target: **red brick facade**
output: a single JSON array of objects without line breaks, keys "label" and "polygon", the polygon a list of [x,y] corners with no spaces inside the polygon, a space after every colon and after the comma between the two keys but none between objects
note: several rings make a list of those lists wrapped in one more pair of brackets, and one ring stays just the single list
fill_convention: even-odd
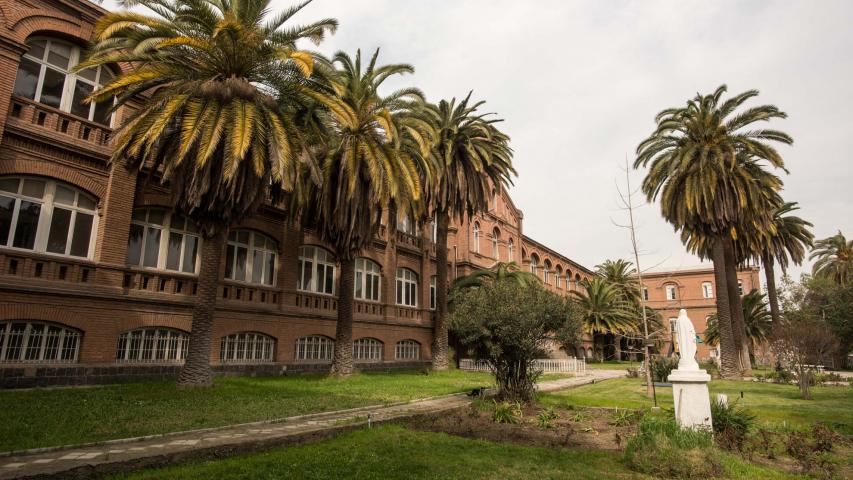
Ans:
[{"label": "red brick facade", "polygon": [[[17,377],[108,375],[94,371],[116,367],[118,336],[142,327],[160,327],[189,332],[196,275],[169,270],[128,266],[128,242],[133,212],[146,207],[169,207],[169,194],[162,187],[145,183],[120,165],[109,165],[111,128],[13,93],[18,69],[32,37],[50,38],[85,48],[95,22],[105,11],[86,0],[0,0],[0,180],[18,177],[45,179],[70,187],[97,200],[91,250],[88,256],[53,255],[30,248],[14,248],[11,236],[0,239],[0,328],[15,322],[38,321],[74,329],[81,334],[75,361],[60,372],[44,362],[12,362],[4,357],[3,371]],[[253,218],[233,228],[258,232],[275,241],[276,264],[273,285],[223,280],[220,286],[211,359],[216,366],[220,361],[220,338],[239,332],[258,332],[274,338],[274,354],[269,364],[280,368],[302,368],[311,361],[297,362],[296,340],[307,335],[334,337],[337,296],[297,290],[300,246],[321,244],[310,232],[287,226],[284,211],[268,204]],[[429,361],[431,337],[430,280],[435,274],[434,248],[429,227],[414,230],[415,234],[388,231],[384,226],[370,249],[362,255],[379,265],[381,278],[379,302],[356,300],[354,338],[372,338],[383,342],[382,358],[362,367],[391,367],[413,364],[412,359],[397,359],[394,351],[398,341],[415,340],[420,346],[418,362]],[[449,259],[451,275],[461,275],[495,263],[491,240],[496,231],[500,262],[514,260],[528,269],[535,260],[540,277],[546,264],[550,266],[549,288],[564,294],[592,272],[523,235],[522,214],[505,194],[496,197],[491,209],[478,217],[480,247],[474,246],[473,221],[451,227]],[[417,306],[400,306],[395,302],[396,269],[405,268],[417,273]],[[117,111],[111,125],[118,125],[128,113],[126,108]],[[38,383],[3,381],[0,385],[18,386]],[[174,367],[163,367],[158,373],[174,374]],[[559,286],[554,279],[559,268]],[[120,374],[135,374],[125,368]]]}]

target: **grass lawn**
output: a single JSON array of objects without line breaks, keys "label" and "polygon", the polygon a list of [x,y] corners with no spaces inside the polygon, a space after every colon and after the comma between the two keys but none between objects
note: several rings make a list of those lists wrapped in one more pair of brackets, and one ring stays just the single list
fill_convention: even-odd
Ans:
[{"label": "grass lawn", "polygon": [[[820,421],[843,425],[839,427],[840,433],[853,436],[853,387],[816,387],[812,389],[813,400],[801,400],[797,386],[766,383],[715,380],[710,383],[711,394],[726,393],[730,401],[734,400],[758,416],[758,421],[765,424],[778,426],[784,423],[796,427],[806,427]],[[646,397],[642,380],[633,378],[620,378],[574,389],[540,395],[540,401],[544,404],[565,407],[569,405],[632,408],[646,408],[652,405],[652,400]],[[665,408],[673,408],[672,389],[657,387],[658,404]],[[741,390],[745,398],[740,399]]]},{"label": "grass lawn", "polygon": [[602,362],[594,360],[587,360],[586,365],[587,369],[594,369],[617,370],[625,370],[629,368],[635,368],[640,366],[641,362],[623,361],[604,361]]},{"label": "grass lawn", "polygon": [[[513,479],[645,479],[650,478],[630,471],[622,464],[619,452],[590,451],[526,447],[514,444],[474,440],[437,433],[411,431],[398,426],[385,426],[368,430],[360,430],[323,442],[223,460],[195,463],[155,470],[142,471],[116,478],[141,480],[166,478],[180,480],[283,478],[317,479],[340,478],[365,479]],[[749,478],[782,479],[794,478],[769,469],[747,465],[728,455],[725,459],[728,478]]]},{"label": "grass lawn", "polygon": [[241,423],[319,412],[390,403],[463,391],[476,387],[493,385],[490,374],[453,370],[427,375],[417,372],[362,374],[341,380],[317,376],[251,378],[245,377],[216,377],[214,389],[178,390],[173,381],[153,381],[88,388],[17,390],[0,391],[0,451],[4,451],[90,442]]}]

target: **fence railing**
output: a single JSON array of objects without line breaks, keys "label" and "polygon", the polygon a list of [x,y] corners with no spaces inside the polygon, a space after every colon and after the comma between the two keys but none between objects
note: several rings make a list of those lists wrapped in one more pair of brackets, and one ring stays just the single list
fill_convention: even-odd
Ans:
[{"label": "fence railing", "polygon": [[[584,375],[586,372],[586,362],[582,359],[536,359],[536,366],[541,369],[544,373],[566,373],[576,375]],[[460,359],[460,369],[469,371],[492,372],[492,367],[490,363],[486,361],[478,361],[471,359]]]}]

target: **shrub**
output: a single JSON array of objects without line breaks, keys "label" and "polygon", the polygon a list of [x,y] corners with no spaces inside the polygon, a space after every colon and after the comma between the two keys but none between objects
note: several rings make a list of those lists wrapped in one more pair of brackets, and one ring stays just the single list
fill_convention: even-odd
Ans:
[{"label": "shrub", "polygon": [[711,434],[707,432],[680,428],[672,417],[664,417],[646,415],[638,424],[637,435],[628,441],[624,454],[624,459],[628,467],[635,471],[657,477],[668,478],[707,478],[720,475],[724,471],[718,450],[714,448]]},{"label": "shrub", "polygon": [[553,422],[560,417],[554,409],[549,407],[539,413],[538,418],[538,423],[539,427],[545,429],[549,429],[553,428]]},{"label": "shrub", "polygon": [[503,402],[499,403],[495,402],[494,414],[493,415],[493,420],[498,423],[516,424],[520,423],[523,415],[522,411],[521,404],[517,402]]},{"label": "shrub", "polygon": [[720,378],[720,374],[718,365],[715,362],[711,361],[709,362],[705,362],[700,364],[700,368],[704,369],[707,373],[711,375],[711,377],[715,379]]},{"label": "shrub", "polygon": [[677,368],[678,359],[674,357],[662,357],[658,356],[652,358],[651,365],[651,369],[652,377],[654,382],[666,382],[669,375],[670,375],[671,371]]},{"label": "shrub", "polygon": [[717,443],[723,448],[734,451],[741,452],[748,432],[755,421],[755,416],[746,410],[737,406],[737,402],[733,402],[728,404],[716,400],[711,403],[713,429]]},{"label": "shrub", "polygon": [[610,423],[611,425],[618,426],[627,426],[633,423],[636,416],[635,412],[629,410],[623,409],[621,410],[617,408],[613,414],[613,418]]},{"label": "shrub", "polygon": [[577,411],[573,417],[572,416],[572,421],[578,423],[583,422],[587,420],[587,417],[585,413],[581,411]]}]

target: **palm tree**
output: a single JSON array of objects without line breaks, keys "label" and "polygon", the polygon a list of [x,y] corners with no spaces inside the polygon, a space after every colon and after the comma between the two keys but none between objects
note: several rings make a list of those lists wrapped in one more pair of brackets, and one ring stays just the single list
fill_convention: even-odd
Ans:
[{"label": "palm tree", "polygon": [[510,281],[522,286],[534,283],[541,283],[541,279],[533,273],[522,269],[515,261],[510,262],[499,262],[490,268],[477,270],[468,275],[457,278],[453,281],[452,289],[454,293],[462,291],[469,288],[476,288],[482,286],[485,282],[494,281]]},{"label": "palm tree", "polygon": [[840,230],[836,235],[817,241],[809,257],[810,260],[817,259],[812,268],[813,276],[828,278],[841,285],[845,285],[850,279],[853,272],[853,240],[847,240]]},{"label": "palm tree", "polygon": [[291,25],[288,20],[305,6],[306,2],[275,15],[269,15],[269,0],[132,0],[125,5],[147,7],[149,14],[125,11],[107,13],[99,20],[94,33],[94,47],[77,69],[116,63],[132,65],[132,69],[93,93],[89,101],[115,101],[117,106],[140,106],[116,132],[111,162],[124,162],[128,168],[146,170],[170,186],[176,206],[197,224],[203,238],[196,301],[194,305],[189,352],[177,383],[186,386],[211,386],[210,351],[221,256],[229,227],[251,215],[273,190],[280,190],[293,181],[295,158],[304,147],[288,112],[299,110],[311,100],[301,92],[315,90],[316,80],[311,78],[315,56],[296,47],[297,40],[308,38],[319,44],[327,32],[334,32],[338,22],[329,18],[306,26]]},{"label": "palm tree", "polygon": [[812,246],[814,237],[809,228],[813,226],[811,223],[797,216],[788,214],[799,209],[796,202],[787,202],[774,211],[772,221],[773,230],[768,235],[760,237],[761,244],[759,249],[762,262],[764,266],[767,286],[767,291],[772,321],[776,324],[781,320],[775,281],[774,263],[778,263],[784,274],[790,262],[799,266],[805,258],[807,248]]},{"label": "palm tree", "polygon": [[[768,310],[768,304],[765,300],[765,295],[756,290],[754,290],[743,296],[742,300],[743,310],[746,328],[746,335],[748,339],[750,355],[754,357],[755,346],[764,343],[770,334],[771,329],[774,323],[771,314]],[[707,322],[706,329],[704,336],[706,344],[713,347],[719,345],[720,337],[719,325],[716,313],[709,315]]]},{"label": "palm tree", "polygon": [[586,332],[592,335],[594,340],[596,335],[618,334],[633,333],[637,331],[636,319],[633,314],[632,305],[624,299],[618,288],[601,277],[594,277],[581,281],[581,291],[571,291],[580,312]]},{"label": "palm tree", "polygon": [[[596,272],[609,283],[615,287],[626,304],[631,307],[635,323],[635,330],[640,331],[642,324],[642,309],[639,284],[637,277],[637,271],[634,267],[632,262],[623,259],[611,260],[609,259],[596,266]],[[618,332],[614,332],[614,341],[615,355],[617,360],[621,360],[621,343],[622,337]]]},{"label": "palm tree", "polygon": [[434,155],[438,160],[442,172],[430,194],[430,202],[432,215],[436,222],[436,260],[437,264],[436,307],[432,351],[432,364],[434,369],[441,370],[448,368],[447,273],[447,234],[451,217],[463,220],[486,208],[493,189],[499,193],[510,181],[510,176],[515,174],[512,164],[512,151],[509,145],[509,137],[496,128],[494,124],[500,121],[477,111],[484,101],[469,104],[471,92],[460,102],[443,100],[437,105],[430,106],[437,134]]},{"label": "palm tree", "polygon": [[[322,183],[318,186],[305,188],[309,191],[302,203],[300,216],[304,224],[315,227],[323,241],[330,245],[341,265],[338,292],[338,316],[334,357],[331,369],[332,375],[345,376],[353,373],[352,338],[354,291],[354,266],[357,255],[372,242],[379,227],[383,210],[393,203],[411,209],[411,204],[419,202],[421,196],[423,171],[431,168],[425,160],[430,152],[432,137],[428,125],[413,120],[419,113],[411,110],[423,99],[422,92],[413,88],[402,89],[385,96],[380,95],[379,89],[388,78],[415,71],[412,66],[405,64],[377,65],[378,48],[365,66],[359,50],[353,58],[341,51],[334,55],[333,63],[339,68],[333,85],[335,93],[330,97],[312,94],[328,111],[330,135],[328,150],[322,161]],[[422,150],[401,147],[414,141],[402,138],[409,135],[416,135],[425,143]]]},{"label": "palm tree", "polygon": [[768,142],[792,143],[791,137],[777,130],[754,128],[756,122],[787,117],[776,106],[766,105],[736,111],[747,100],[759,94],[754,89],[721,101],[727,87],[721,86],[711,95],[698,95],[684,106],[666,109],[656,116],[657,128],[650,136],[639,144],[634,168],[649,167],[642,188],[649,202],[660,197],[662,216],[678,230],[708,238],[715,272],[717,309],[721,327],[721,373],[724,378],[733,378],[741,374],[738,350],[739,340],[737,325],[732,324],[733,312],[740,312],[737,295],[730,295],[726,270],[733,267],[733,241],[744,226],[767,228],[770,215],[761,213],[773,211],[772,197],[782,186],[773,176],[755,177],[763,167],[759,162],[766,162],[779,169],[785,166],[781,156]]}]

